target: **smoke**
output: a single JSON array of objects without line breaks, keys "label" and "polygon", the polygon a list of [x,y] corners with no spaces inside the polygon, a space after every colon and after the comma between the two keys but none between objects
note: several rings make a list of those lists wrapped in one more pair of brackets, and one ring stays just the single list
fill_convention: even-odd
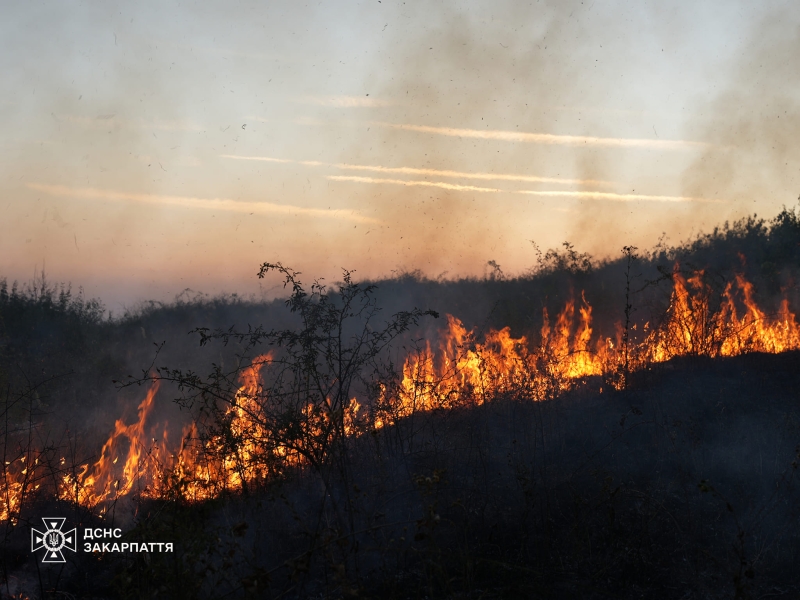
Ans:
[{"label": "smoke", "polygon": [[[509,275],[522,273],[536,262],[529,239],[546,249],[570,240],[579,250],[614,257],[623,244],[651,247],[664,231],[672,241],[756,210],[769,216],[797,195],[796,150],[792,143],[799,113],[790,56],[797,55],[796,21],[788,8],[761,21],[746,38],[735,6],[712,15],[690,3],[670,12],[658,4],[608,4],[585,2],[427,2],[389,0],[355,6],[242,3],[238,10],[153,4],[80,9],[19,7],[3,28],[3,50],[15,60],[3,84],[13,102],[0,103],[0,120],[6,128],[4,173],[5,219],[0,225],[0,274],[24,279],[45,261],[52,276],[86,286],[89,294],[128,302],[145,297],[168,298],[182,289],[254,292],[257,265],[277,259],[312,274],[335,279],[344,267],[370,279],[418,268],[428,275],[481,276],[492,259]],[[741,53],[717,57],[720,39],[749,39]]]},{"label": "smoke", "polygon": [[[651,68],[632,56],[638,37],[608,13],[599,13],[588,4],[577,2],[530,3],[504,2],[467,9],[460,3],[442,3],[426,10],[424,28],[394,30],[395,41],[384,43],[380,69],[368,77],[370,92],[380,98],[400,99],[401,109],[380,111],[345,150],[341,161],[417,171],[406,179],[335,174],[329,178],[363,185],[338,188],[359,196],[373,208],[375,217],[402,231],[398,267],[421,268],[431,275],[446,270],[453,274],[479,275],[487,260],[496,259],[512,274],[531,266],[535,259],[526,241],[534,237],[541,246],[556,246],[567,238],[583,249],[602,256],[614,255],[623,244],[651,245],[664,229],[687,230],[673,215],[701,211],[718,213],[719,208],[675,207],[674,202],[690,204],[707,200],[700,194],[680,194],[680,168],[709,146],[700,135],[658,137],[651,116],[642,111],[621,109],[616,89],[631,69]],[[498,174],[490,186],[470,180],[464,172]],[[462,173],[460,179],[443,181],[438,172]],[[674,174],[671,182],[662,172]]]},{"label": "smoke", "polygon": [[754,26],[747,43],[732,69],[730,80],[718,96],[701,104],[698,111],[689,119],[687,129],[699,132],[704,139],[712,143],[684,173],[683,184],[685,193],[732,200],[740,211],[753,212],[755,208],[765,205],[771,209],[782,204],[791,204],[800,192],[800,146],[797,142],[797,133],[800,129],[800,84],[794,58],[800,54],[800,13],[787,9],[772,13]]},{"label": "smoke", "polygon": [[[382,46],[388,56],[368,79],[377,98],[399,99],[400,108],[371,118],[369,128],[345,149],[347,162],[416,170],[403,180],[398,177],[360,178],[361,187],[351,186],[347,191],[372,200],[376,218],[393,225],[403,242],[395,259],[397,268],[421,268],[431,276],[440,273],[480,275],[488,259],[495,259],[515,272],[528,267],[534,258],[526,243],[541,222],[562,221],[561,202],[517,194],[522,191],[567,190],[580,185],[571,166],[562,159],[588,140],[562,135],[552,125],[561,115],[560,106],[574,104],[580,94],[580,47],[569,53],[563,39],[583,34],[581,20],[568,18],[583,6],[578,2],[523,6],[518,3],[502,3],[466,8],[456,3],[426,4],[423,28],[404,27],[402,17],[391,22],[386,32],[393,37]],[[496,175],[490,185],[467,173]],[[608,190],[608,182],[598,181],[595,189]],[[440,172],[461,175],[445,181]]]},{"label": "smoke", "polygon": [[[671,104],[636,103],[634,93],[622,98],[616,90],[626,79],[662,70],[666,81],[674,68],[685,69],[687,78],[703,76],[677,46],[687,42],[686,25],[693,15],[667,18],[656,7],[644,8],[652,20],[665,23],[655,43],[673,53],[660,64],[656,55],[643,53],[642,38],[608,13],[600,14],[581,2],[538,3],[527,6],[509,2],[469,11],[459,4],[439,4],[425,15],[429,25],[416,33],[401,29],[386,61],[392,68],[375,73],[379,98],[403,98],[403,110],[370,122],[372,126],[347,149],[345,161],[429,170],[431,176],[402,180],[336,174],[332,179],[373,185],[366,192],[350,186],[346,192],[372,196],[377,219],[403,225],[407,266],[474,274],[488,259],[497,258],[513,272],[520,272],[532,258],[515,241],[535,237],[543,246],[553,246],[566,239],[598,256],[616,256],[624,244],[650,248],[663,233],[675,242],[756,211],[770,216],[798,192],[797,151],[792,137],[798,129],[796,75],[789,57],[798,55],[797,23],[780,8],[752,29],[740,54],[707,63],[704,68],[720,67],[707,86]],[[468,180],[437,182],[436,170],[462,172],[471,170],[540,178],[573,178],[572,186],[540,181],[535,186],[496,181],[488,187]],[[520,192],[533,195],[535,203],[520,202]]]},{"label": "smoke", "polygon": [[4,53],[15,58],[3,85],[16,101],[0,109],[0,122],[5,124],[8,136],[4,145],[9,159],[0,169],[5,177],[2,192],[6,205],[2,247],[0,269],[6,277],[27,279],[32,269],[46,267],[51,276],[106,295],[132,275],[141,289],[147,287],[140,259],[151,256],[156,245],[150,225],[163,217],[163,206],[154,203],[145,210],[134,202],[103,202],[86,194],[74,196],[48,193],[31,186],[68,186],[144,191],[157,190],[166,172],[178,158],[165,156],[155,144],[180,148],[197,127],[183,110],[187,100],[165,83],[166,74],[151,61],[160,56],[157,46],[135,35],[134,18],[108,7],[45,5],[35,7],[16,5],[4,28]]}]

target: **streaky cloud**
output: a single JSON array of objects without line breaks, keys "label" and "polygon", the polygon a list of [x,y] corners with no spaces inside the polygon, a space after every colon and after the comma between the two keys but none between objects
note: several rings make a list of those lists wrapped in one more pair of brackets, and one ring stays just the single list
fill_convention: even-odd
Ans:
[{"label": "streaky cloud", "polygon": [[344,181],[362,183],[401,185],[411,187],[419,186],[426,187],[435,187],[449,190],[530,195],[544,197],[561,197],[565,198],[619,201],[678,202],[724,202],[721,200],[713,200],[702,198],[679,196],[632,194],[622,194],[592,191],[571,191],[555,190],[551,191],[529,190],[508,190],[493,188],[458,185],[444,182],[405,180],[352,176],[328,176],[327,179],[335,181]]},{"label": "streaky cloud", "polygon": [[692,202],[715,203],[724,203],[724,200],[702,198],[698,197],[659,195],[631,194],[622,194],[594,191],[552,191],[520,190],[512,193],[546,197],[556,197],[579,198],[598,200],[621,201],[627,202],[634,201],[663,202]]},{"label": "streaky cloud", "polygon": [[335,219],[361,223],[378,223],[379,220],[361,215],[353,211],[319,209],[264,202],[246,202],[223,198],[215,198],[211,199],[181,196],[124,192],[112,190],[92,188],[77,188],[61,185],[28,183],[27,188],[56,196],[97,200],[120,201],[129,201],[160,205],[169,205],[192,209],[216,210],[241,213],[274,214],[302,217]]},{"label": "streaky cloud", "polygon": [[492,188],[481,187],[466,185],[453,184],[445,182],[436,182],[421,180],[406,180],[378,178],[354,176],[339,176],[331,175],[326,178],[335,181],[347,181],[365,183],[386,184],[401,185],[411,187],[433,187],[458,191],[495,192],[502,192],[503,190]]},{"label": "streaky cloud", "polygon": [[268,162],[286,164],[298,164],[306,166],[323,167],[331,167],[343,170],[365,171],[412,175],[425,175],[443,177],[492,181],[515,181],[531,183],[549,183],[567,185],[585,185],[608,186],[613,184],[613,182],[602,180],[586,180],[503,173],[469,172],[410,167],[389,167],[377,165],[360,165],[345,163],[332,163],[316,161],[284,159],[260,156],[248,156],[225,154],[220,154],[221,157],[230,159]]},{"label": "streaky cloud", "polygon": [[656,150],[699,150],[707,148],[710,144],[703,142],[680,140],[664,140],[641,138],[614,138],[590,136],[580,136],[522,132],[502,130],[480,130],[382,122],[372,121],[371,125],[414,132],[462,138],[474,138],[501,141],[582,147],[638,148]]}]

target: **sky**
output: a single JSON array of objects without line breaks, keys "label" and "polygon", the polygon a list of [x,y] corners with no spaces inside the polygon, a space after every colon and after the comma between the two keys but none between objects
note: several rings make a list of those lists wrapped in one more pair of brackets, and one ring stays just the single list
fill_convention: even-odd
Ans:
[{"label": "sky", "polygon": [[430,277],[483,276],[492,260],[508,275],[522,274],[536,264],[536,251],[568,242],[599,257],[617,257],[625,244],[651,249],[659,240],[677,244],[726,221],[755,213],[768,218],[797,203],[800,192],[800,3],[785,1],[536,1],[186,2],[4,2],[0,31],[0,278],[27,282],[44,269],[50,281],[68,282],[117,311],[147,299],[169,301],[184,290],[272,297],[282,292],[277,280],[257,280],[259,264],[280,261],[312,278],[336,281],[344,268],[363,278],[377,278],[417,269]]}]

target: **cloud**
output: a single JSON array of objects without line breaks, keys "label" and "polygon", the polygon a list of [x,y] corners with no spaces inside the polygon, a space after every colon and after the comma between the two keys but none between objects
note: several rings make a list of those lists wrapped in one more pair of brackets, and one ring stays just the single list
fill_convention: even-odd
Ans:
[{"label": "cloud", "polygon": [[377,184],[390,184],[408,186],[436,187],[449,190],[464,191],[487,192],[502,192],[503,190],[493,188],[489,188],[466,185],[450,184],[452,183],[414,180],[407,180],[389,179],[354,176],[328,176],[327,179],[337,181],[346,181]]},{"label": "cloud", "polygon": [[279,214],[293,216],[336,219],[361,223],[378,223],[378,220],[364,216],[352,211],[316,209],[296,206],[261,202],[245,202],[224,198],[215,198],[211,199],[180,196],[133,193],[91,188],[74,188],[62,185],[55,185],[28,183],[27,188],[57,196],[99,200],[128,201],[164,205],[244,213],[269,214]]},{"label": "cloud", "polygon": [[459,185],[441,182],[389,179],[353,176],[327,176],[328,180],[376,184],[390,184],[394,185],[434,187],[458,191],[467,191],[493,193],[503,193],[531,195],[545,197],[556,197],[599,200],[622,201],[678,202],[722,202],[720,201],[701,198],[678,196],[632,194],[623,194],[589,191],[568,191],[506,190],[495,188]]},{"label": "cloud", "polygon": [[587,180],[545,177],[517,174],[470,172],[409,167],[388,167],[376,165],[360,165],[344,163],[331,163],[316,161],[299,161],[267,157],[249,156],[222,154],[221,157],[238,160],[245,160],[297,164],[308,166],[334,167],[343,170],[358,170],[385,173],[391,173],[411,175],[428,175],[432,176],[493,181],[515,181],[533,183],[551,183],[567,185],[586,185],[607,186],[612,184],[612,182],[600,180]]},{"label": "cloud", "polygon": [[724,200],[710,199],[697,197],[635,194],[623,194],[589,191],[544,191],[522,190],[514,193],[546,197],[563,197],[585,199],[619,201],[680,202],[722,203]]},{"label": "cloud", "polygon": [[701,150],[707,148],[709,144],[702,142],[679,140],[660,140],[641,138],[609,138],[603,137],[563,135],[497,130],[484,130],[466,129],[380,122],[370,122],[371,125],[394,129],[454,137],[483,139],[551,145],[560,145],[586,147],[640,148],[658,150]]}]

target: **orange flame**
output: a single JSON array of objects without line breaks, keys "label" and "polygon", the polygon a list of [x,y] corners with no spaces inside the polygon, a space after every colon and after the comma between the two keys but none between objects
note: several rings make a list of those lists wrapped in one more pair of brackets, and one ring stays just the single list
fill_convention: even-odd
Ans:
[{"label": "orange flame", "polygon": [[29,453],[24,454],[2,463],[2,486],[0,500],[0,522],[10,521],[16,524],[16,518],[21,505],[25,497],[34,492],[39,488],[35,471],[39,463],[39,458]]},{"label": "orange flame", "polygon": [[[138,408],[138,421],[129,425],[118,419],[97,460],[61,477],[57,496],[93,508],[136,492],[146,497],[163,497],[173,494],[190,501],[204,500],[272,477],[284,468],[305,465],[337,421],[346,437],[368,428],[379,429],[420,412],[478,405],[521,390],[531,399],[550,398],[589,376],[602,376],[613,385],[621,386],[620,374],[624,364],[632,371],[683,355],[734,356],[750,352],[776,353],[800,348],[800,329],[786,299],[774,315],[767,314],[755,302],[753,285],[740,275],[726,285],[715,310],[712,288],[704,282],[702,270],[686,278],[675,268],[671,298],[663,322],[654,328],[645,323],[643,339],[623,351],[622,325],[617,324],[615,338],[596,336],[592,325],[592,308],[582,292],[579,307],[571,298],[552,323],[545,308],[539,343],[533,345],[526,336],[512,337],[510,328],[488,331],[481,341],[456,318],[447,314],[447,325],[434,346],[429,342],[405,358],[401,379],[392,387],[387,384],[369,416],[354,397],[347,406],[335,411],[329,399],[300,407],[301,422],[292,432],[271,424],[266,413],[270,399],[264,388],[262,370],[273,361],[273,353],[258,356],[240,375],[240,387],[224,413],[225,430],[202,436],[197,422],[184,427],[180,445],[172,454],[168,451],[168,424],[161,425],[160,441],[155,440],[156,425],[147,428],[160,382],[155,381]],[[3,464],[0,521],[13,521],[26,495],[38,488],[34,474],[39,462],[38,454],[28,453]]]},{"label": "orange flame", "polygon": [[[676,269],[673,277],[674,287],[665,322],[644,340],[641,351],[643,359],[655,362],[662,362],[678,356],[699,355],[714,357],[723,356],[735,356],[751,352],[777,353],[800,348],[800,329],[786,299],[782,301],[779,311],[773,316],[768,315],[755,304],[753,286],[740,274],[725,287],[719,309],[715,312],[711,310],[712,290],[702,279],[703,271],[698,272],[687,281]],[[745,310],[740,317],[736,302],[737,291]],[[694,290],[694,294],[689,292],[688,287]]]},{"label": "orange flame", "polygon": [[[103,446],[98,459],[92,464],[84,464],[75,472],[63,475],[59,496],[63,499],[68,499],[85,506],[92,506],[127,495],[137,486],[141,489],[152,487],[158,474],[157,463],[152,455],[153,437],[146,434],[146,423],[154,404],[156,394],[161,382],[155,381],[138,408],[138,421],[128,426],[120,419],[116,421],[114,431]],[[124,457],[122,463],[118,465],[120,457]]]}]

